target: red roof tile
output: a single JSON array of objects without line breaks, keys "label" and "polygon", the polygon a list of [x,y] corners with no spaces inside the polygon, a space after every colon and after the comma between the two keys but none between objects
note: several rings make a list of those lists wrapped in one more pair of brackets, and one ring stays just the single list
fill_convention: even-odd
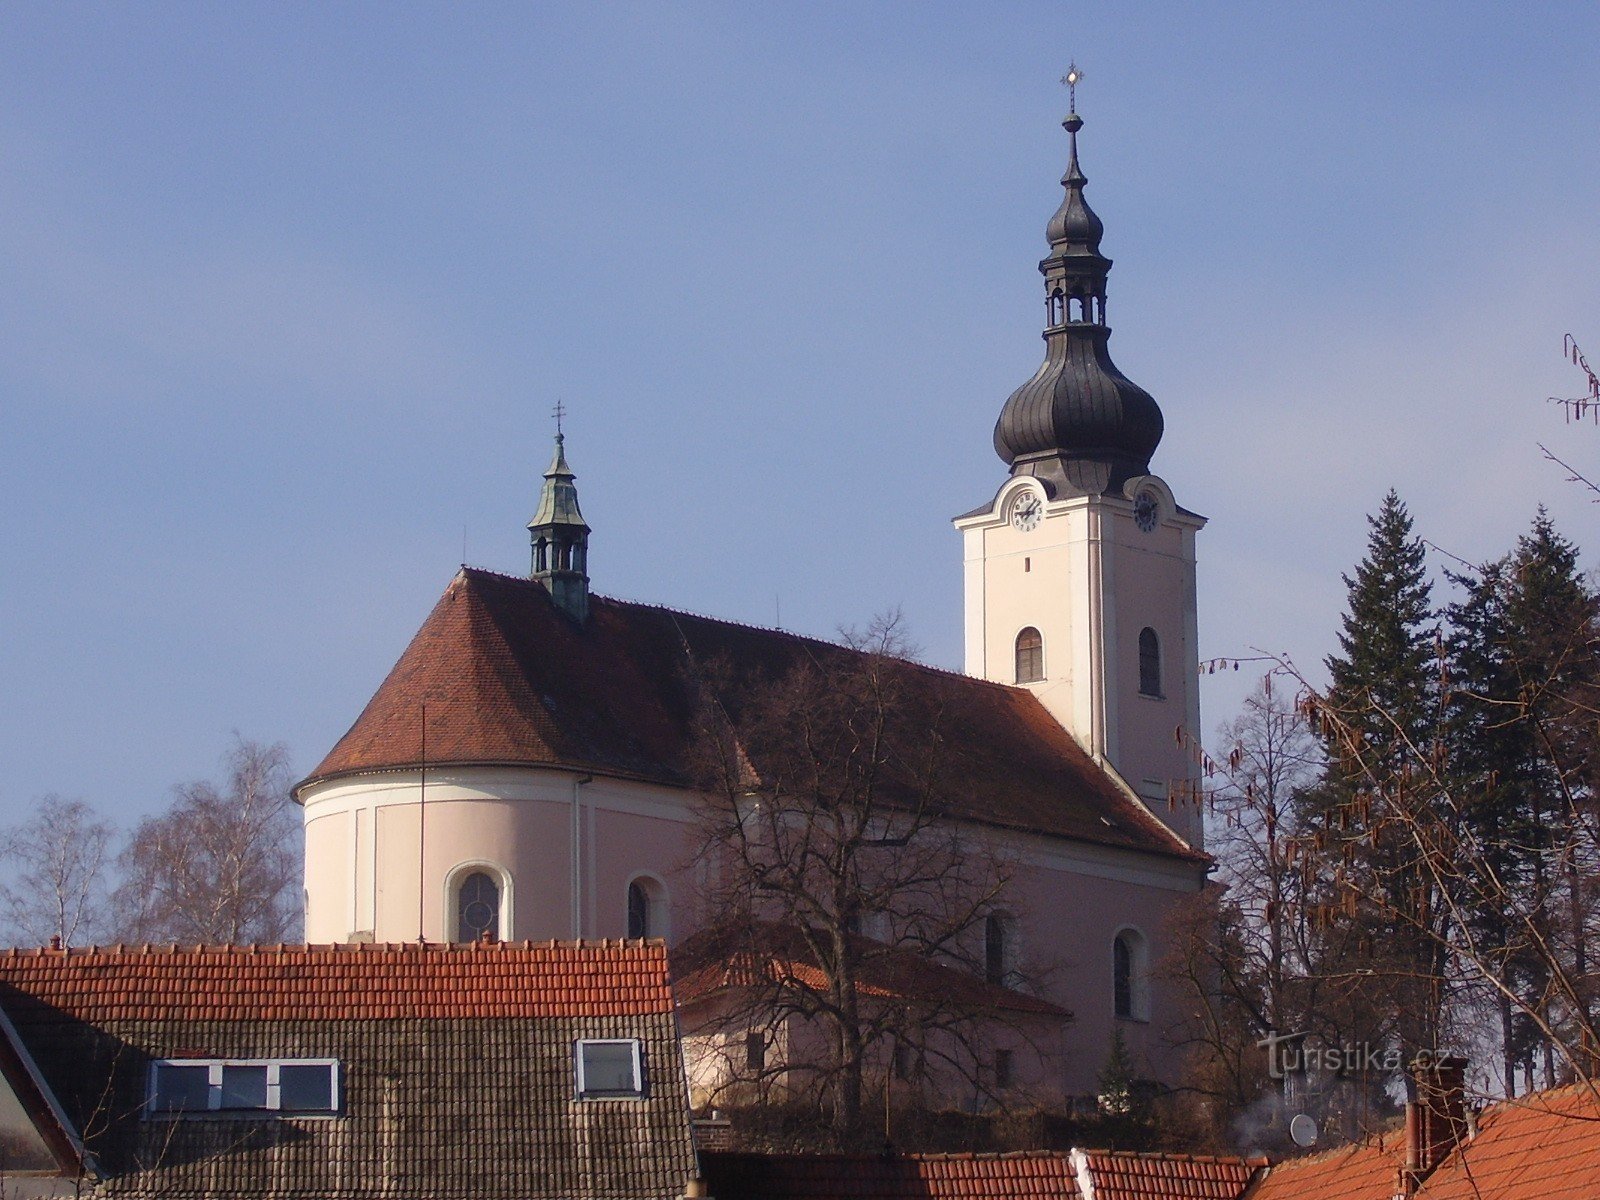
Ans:
[{"label": "red roof tile", "polygon": [[[557,609],[542,586],[534,581],[463,568],[356,722],[304,784],[355,772],[416,766],[420,757],[419,706],[428,704],[428,763],[552,765],[686,786],[692,778],[694,701],[689,691],[687,665],[724,661],[744,672],[775,678],[803,661],[857,653],[830,643],[597,596],[591,597],[590,620],[580,627]],[[944,713],[959,777],[948,780],[960,817],[1205,862],[1112,781],[1029,691],[914,665],[906,703]],[[737,697],[723,695],[724,708],[737,708]]]},{"label": "red roof tile", "polygon": [[[750,988],[782,982],[801,989],[826,990],[826,978],[799,932],[773,923],[757,922],[729,930],[711,930],[695,935],[673,951],[674,989],[681,1003],[690,1004],[730,988]],[[1000,1010],[1066,1020],[1072,1015],[1066,1010],[1037,996],[992,984],[959,967],[934,962],[905,948],[887,946],[859,936],[861,955],[858,989],[863,996],[910,1001],[926,1001],[973,1010]]]},{"label": "red roof tile", "polygon": [[10,951],[0,955],[0,1004],[18,1026],[71,1019],[95,1023],[111,1020],[338,1020],[484,1017],[488,1018],[573,1017],[658,1014],[673,1010],[663,942],[618,941],[577,943],[403,944],[267,947],[224,946]]},{"label": "red roof tile", "polygon": [[1267,1160],[1189,1155],[1100,1151],[1083,1151],[1083,1157],[1092,1179],[1094,1200],[1237,1200],[1248,1184],[1267,1165]]},{"label": "red roof tile", "polygon": [[1079,1200],[1081,1170],[1091,1172],[1094,1200],[1235,1200],[1267,1160],[1097,1151],[1025,1151],[998,1154],[774,1155],[705,1152],[700,1157],[711,1193],[720,1200],[905,1200],[916,1197],[926,1200]]},{"label": "red roof tile", "polygon": [[1397,1174],[1403,1155],[1403,1134],[1396,1132],[1380,1139],[1285,1161],[1271,1167],[1259,1184],[1247,1194],[1248,1200],[1392,1200],[1396,1192]]},{"label": "red roof tile", "polygon": [[1479,1117],[1477,1136],[1459,1145],[1424,1183],[1417,1200],[1475,1200],[1486,1196],[1498,1200],[1593,1200],[1600,1195],[1600,1097],[1588,1086],[1576,1085],[1495,1104]]},{"label": "red roof tile", "polygon": [[700,1159],[711,1195],[720,1200],[974,1200],[1064,1200],[1078,1197],[1072,1162],[1067,1152],[1023,1152],[1000,1154],[899,1155],[795,1154],[779,1155],[703,1152]]}]

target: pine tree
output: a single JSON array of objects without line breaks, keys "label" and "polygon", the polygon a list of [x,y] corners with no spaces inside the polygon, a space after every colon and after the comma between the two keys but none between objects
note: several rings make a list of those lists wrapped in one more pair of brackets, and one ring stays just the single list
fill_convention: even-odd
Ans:
[{"label": "pine tree", "polygon": [[1325,660],[1331,677],[1328,701],[1362,737],[1364,749],[1383,770],[1397,771],[1427,744],[1432,728],[1437,697],[1433,664],[1436,628],[1422,542],[1413,533],[1412,519],[1396,492],[1390,489],[1376,515],[1370,516],[1367,554],[1352,576],[1342,576],[1349,594],[1339,641],[1342,653]]},{"label": "pine tree", "polygon": [[1426,856],[1430,848],[1417,837],[1423,814],[1430,813],[1436,781],[1439,688],[1436,661],[1437,626],[1422,546],[1405,505],[1392,489],[1370,521],[1367,553],[1352,575],[1343,576],[1349,595],[1339,640],[1341,652],[1326,659],[1331,682],[1320,716],[1330,762],[1318,799],[1325,835],[1322,841],[1323,917],[1330,930],[1323,972],[1358,980],[1351,989],[1368,1021],[1391,1031],[1406,1052],[1438,1047],[1447,970],[1440,925],[1447,920]]},{"label": "pine tree", "polygon": [[1590,996],[1570,984],[1587,976],[1586,929],[1593,848],[1583,829],[1593,743],[1590,728],[1596,684],[1596,596],[1579,574],[1577,547],[1559,535],[1542,507],[1512,553],[1472,576],[1451,576],[1465,596],[1448,610],[1452,683],[1451,757],[1473,853],[1472,869],[1461,871],[1461,901],[1473,939],[1474,966],[1496,982],[1506,1085],[1512,1087],[1518,1065],[1531,1076],[1534,1050],[1541,1049],[1547,1083],[1555,1074],[1555,1046],[1535,1024],[1554,1025],[1564,1019],[1578,1028],[1568,1043],[1579,1046],[1590,1024]]}]

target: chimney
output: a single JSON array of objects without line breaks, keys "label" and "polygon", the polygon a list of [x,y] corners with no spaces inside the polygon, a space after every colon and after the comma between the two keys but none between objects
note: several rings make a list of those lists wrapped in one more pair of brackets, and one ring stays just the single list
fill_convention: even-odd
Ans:
[{"label": "chimney", "polygon": [[1405,1161],[1406,1193],[1411,1193],[1467,1135],[1468,1121],[1465,1100],[1465,1071],[1468,1061],[1462,1057],[1421,1054],[1413,1062],[1410,1069],[1417,1099],[1406,1106]]}]

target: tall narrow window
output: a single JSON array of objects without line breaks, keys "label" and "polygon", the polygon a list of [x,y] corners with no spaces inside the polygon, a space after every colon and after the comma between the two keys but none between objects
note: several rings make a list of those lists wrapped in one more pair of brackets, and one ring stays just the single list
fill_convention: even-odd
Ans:
[{"label": "tall narrow window", "polygon": [[457,895],[457,941],[499,940],[500,889],[496,882],[486,871],[473,871],[462,880]]},{"label": "tall narrow window", "polygon": [[628,885],[627,900],[627,937],[637,939],[651,937],[650,920],[650,900],[642,883],[636,880]]},{"label": "tall narrow window", "polygon": [[1042,638],[1037,628],[1029,627],[1022,630],[1017,636],[1015,648],[1015,666],[1016,682],[1021,683],[1035,682],[1044,679]]},{"label": "tall narrow window", "polygon": [[1003,914],[990,914],[984,921],[984,960],[985,978],[988,982],[1004,986],[1008,984],[1013,966],[1014,950],[1012,943],[1012,924],[1009,918]]},{"label": "tall narrow window", "polygon": [[1117,1017],[1145,1020],[1149,1018],[1147,997],[1145,941],[1141,933],[1132,929],[1124,929],[1116,935],[1113,944],[1113,989],[1114,1011]]},{"label": "tall narrow window", "polygon": [[657,878],[647,874],[641,874],[629,882],[626,893],[626,936],[630,938],[664,938],[670,935],[668,927],[668,907],[665,888]]},{"label": "tall narrow window", "polygon": [[1160,649],[1158,637],[1152,628],[1146,627],[1139,633],[1139,690],[1141,694],[1154,697],[1162,696]]}]

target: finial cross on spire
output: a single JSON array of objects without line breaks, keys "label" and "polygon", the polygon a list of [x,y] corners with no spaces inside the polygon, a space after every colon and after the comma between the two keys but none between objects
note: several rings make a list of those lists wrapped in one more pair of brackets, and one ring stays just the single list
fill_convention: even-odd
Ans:
[{"label": "finial cross on spire", "polygon": [[1069,63],[1069,67],[1067,73],[1061,77],[1060,82],[1069,88],[1069,106],[1071,111],[1075,112],[1075,93],[1077,84],[1082,80],[1083,74],[1074,61]]},{"label": "finial cross on spire", "polygon": [[558,400],[552,411],[553,416],[556,424],[558,437],[562,437],[562,421],[567,412],[563,403],[558,398]]}]

